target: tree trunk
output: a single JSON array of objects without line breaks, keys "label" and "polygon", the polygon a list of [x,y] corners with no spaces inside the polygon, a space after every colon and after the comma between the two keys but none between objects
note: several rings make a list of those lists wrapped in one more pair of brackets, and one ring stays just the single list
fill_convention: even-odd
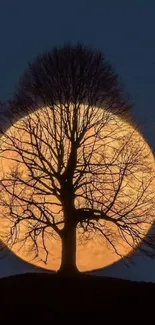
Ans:
[{"label": "tree trunk", "polygon": [[62,255],[61,264],[60,268],[58,272],[65,275],[70,275],[68,276],[79,274],[79,271],[76,266],[76,225],[75,223],[71,223],[69,222],[68,224],[66,223],[63,230],[62,237]]}]

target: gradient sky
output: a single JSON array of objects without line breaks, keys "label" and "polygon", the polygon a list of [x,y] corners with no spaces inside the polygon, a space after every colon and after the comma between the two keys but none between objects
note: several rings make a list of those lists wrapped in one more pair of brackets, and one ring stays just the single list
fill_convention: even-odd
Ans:
[{"label": "gradient sky", "polygon": [[6,0],[2,0],[0,10],[0,99],[3,100],[7,99],[12,95],[20,76],[26,68],[29,61],[35,58],[40,52],[50,49],[52,46],[64,44],[67,40],[73,43],[80,41],[85,44],[91,45],[103,51],[107,59],[111,62],[125,84],[127,90],[131,96],[135,106],[133,110],[134,115],[142,130],[151,148],[155,150],[155,102],[154,98],[155,92],[155,0],[81,0],[77,1],[73,0],[58,0],[54,1],[50,0]]}]

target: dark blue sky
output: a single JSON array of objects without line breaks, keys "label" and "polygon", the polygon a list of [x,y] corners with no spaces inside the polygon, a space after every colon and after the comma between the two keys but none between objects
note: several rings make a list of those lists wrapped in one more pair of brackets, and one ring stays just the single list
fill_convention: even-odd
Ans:
[{"label": "dark blue sky", "polygon": [[1,2],[0,16],[0,99],[4,100],[11,96],[16,86],[19,77],[27,67],[27,63],[41,52],[50,48],[55,45],[60,45],[67,41],[74,43],[78,41],[98,48],[104,52],[107,59],[111,61],[116,70],[126,85],[127,89],[135,103],[134,114],[143,131],[145,136],[151,146],[155,151],[155,41],[155,0],[81,0],[77,1],[73,0],[58,0],[54,1],[50,0],[6,0]]}]

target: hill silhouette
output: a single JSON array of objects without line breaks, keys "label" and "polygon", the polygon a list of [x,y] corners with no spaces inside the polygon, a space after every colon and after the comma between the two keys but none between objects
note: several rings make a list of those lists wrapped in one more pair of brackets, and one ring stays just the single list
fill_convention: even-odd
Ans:
[{"label": "hill silhouette", "polygon": [[0,303],[0,310],[14,311],[18,314],[22,312],[25,316],[29,313],[33,313],[35,316],[35,320],[39,320],[41,316],[46,316],[46,319],[53,321],[60,315],[64,314],[70,316],[74,324],[76,314],[76,318],[80,315],[87,315],[87,321],[92,314],[100,315],[104,321],[125,319],[134,318],[138,316],[138,319],[148,319],[153,313],[152,308],[154,304],[155,284],[147,283],[139,283],[105,277],[99,277],[87,275],[81,275],[77,277],[66,278],[56,274],[31,273],[9,277],[0,280],[0,290],[1,294]]}]

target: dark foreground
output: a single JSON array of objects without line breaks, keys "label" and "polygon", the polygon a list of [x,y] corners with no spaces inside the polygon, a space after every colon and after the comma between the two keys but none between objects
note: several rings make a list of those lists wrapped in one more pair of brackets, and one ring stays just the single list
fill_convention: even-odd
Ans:
[{"label": "dark foreground", "polygon": [[[44,314],[51,324],[55,318],[52,317],[63,315],[64,311],[71,317],[72,313],[77,317],[81,314],[91,317],[91,314],[95,313],[105,318],[117,320],[124,317],[125,324],[129,317],[134,317],[133,321],[138,315],[138,319],[146,319],[150,318],[150,315],[155,315],[155,284],[147,283],[139,283],[122,280],[83,275],[75,278],[65,278],[61,276],[48,274],[25,274],[2,279],[0,279],[0,290],[1,294],[0,303],[0,311],[11,313],[23,313],[24,318],[29,313],[33,313],[35,315],[36,323]],[[155,316],[153,316],[153,324],[155,321]],[[102,319],[101,323],[105,323]]]}]

